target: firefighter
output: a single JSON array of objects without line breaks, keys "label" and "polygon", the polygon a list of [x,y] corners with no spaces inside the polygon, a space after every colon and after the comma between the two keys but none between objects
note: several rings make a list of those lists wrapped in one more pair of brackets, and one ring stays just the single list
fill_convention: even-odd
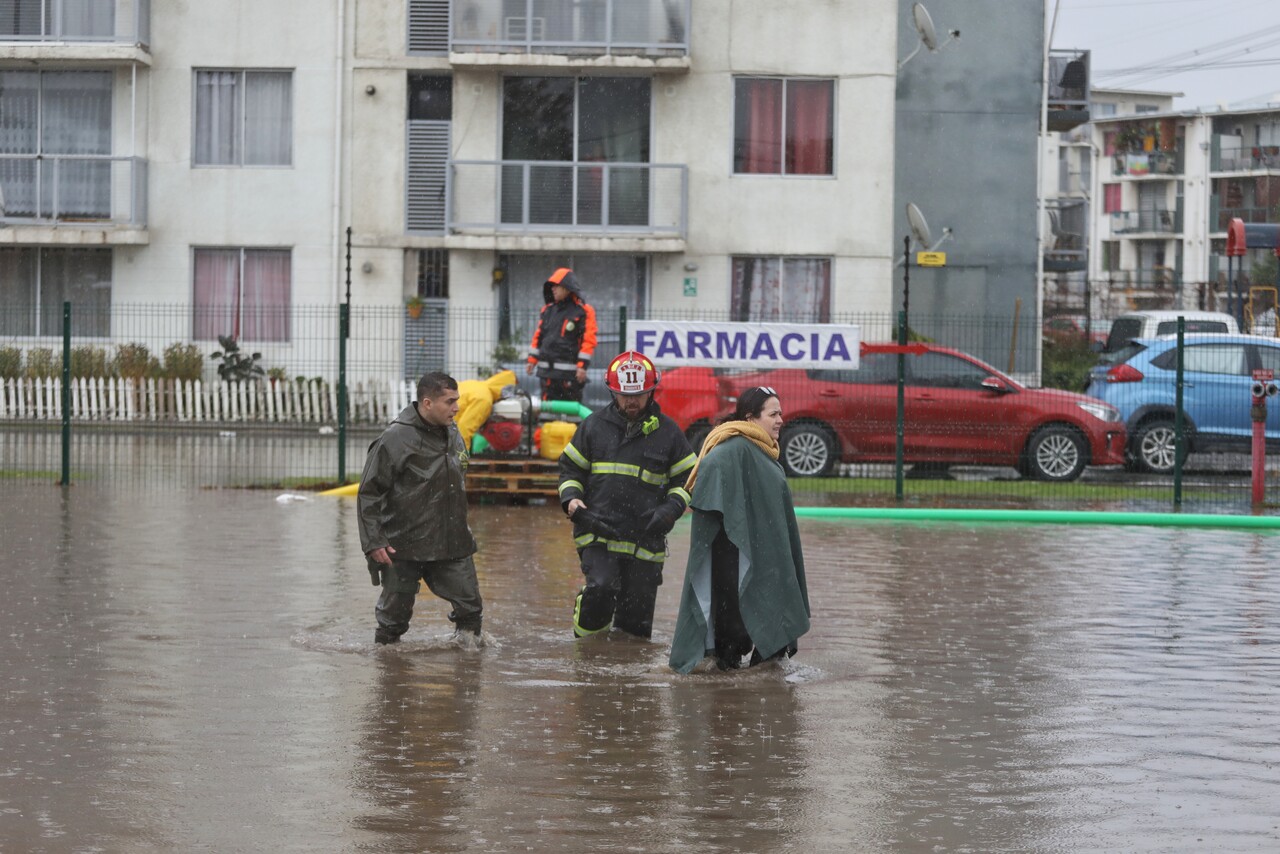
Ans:
[{"label": "firefighter", "polygon": [[597,327],[594,308],[583,298],[578,280],[571,269],[563,267],[556,270],[544,285],[544,304],[532,341],[526,369],[527,374],[535,371],[542,382],[542,395],[544,400],[567,400],[581,402],[587,369],[596,347]]},{"label": "firefighter", "polygon": [[580,425],[559,459],[559,494],[562,507],[574,524],[573,532],[586,582],[575,600],[573,623],[575,637],[585,637],[616,628],[646,639],[651,636],[656,596],[666,555],[666,537],[691,500],[683,485],[697,458],[682,431],[672,419],[662,414],[652,395],[660,375],[648,357],[630,350],[612,359],[605,378],[614,402],[590,415]]}]

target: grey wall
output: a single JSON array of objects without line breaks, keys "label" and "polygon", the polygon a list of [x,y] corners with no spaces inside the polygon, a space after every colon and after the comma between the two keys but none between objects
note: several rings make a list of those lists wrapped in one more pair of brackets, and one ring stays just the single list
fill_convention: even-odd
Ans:
[{"label": "grey wall", "polygon": [[[923,50],[900,71],[896,97],[896,131],[894,251],[900,258],[908,228],[904,206],[913,201],[925,214],[936,241],[945,226],[952,228],[955,237],[938,248],[947,253],[947,268],[911,269],[910,300],[911,327],[949,344],[948,336],[934,330],[953,329],[956,317],[990,318],[992,322],[981,332],[967,330],[955,345],[1007,370],[1014,302],[1021,297],[1021,325],[1017,371],[1033,370],[1039,330],[1034,318],[1037,304],[1037,156],[1044,35],[1043,0],[924,0],[942,42],[949,30],[959,29],[962,37],[937,54]],[[900,0],[899,57],[906,57],[919,41],[911,17],[912,0]],[[902,269],[897,268],[894,287],[895,311],[902,306]]]}]

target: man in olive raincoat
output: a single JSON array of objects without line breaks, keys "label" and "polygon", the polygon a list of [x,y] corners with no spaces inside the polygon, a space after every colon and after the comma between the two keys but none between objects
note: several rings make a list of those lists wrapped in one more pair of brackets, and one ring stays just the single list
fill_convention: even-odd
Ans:
[{"label": "man in olive raincoat", "polygon": [[426,373],[417,384],[417,402],[406,407],[371,445],[358,491],[359,531],[374,585],[383,586],[375,611],[378,625],[374,641],[379,644],[397,643],[409,626],[420,578],[435,595],[449,602],[453,609],[449,616],[459,634],[481,635],[482,602],[472,555],[478,550],[468,525],[464,474],[469,459],[453,418],[458,410],[458,383],[445,373]]},{"label": "man in olive raincoat", "polygon": [[801,544],[791,496],[781,465],[746,438],[738,435],[706,451],[689,480],[693,514],[688,562],[670,660],[671,667],[685,674],[718,649],[712,616],[712,564],[714,547],[727,537],[730,553],[736,550],[738,601],[741,624],[754,647],[752,663],[794,653],[797,639],[808,631],[810,613]]}]

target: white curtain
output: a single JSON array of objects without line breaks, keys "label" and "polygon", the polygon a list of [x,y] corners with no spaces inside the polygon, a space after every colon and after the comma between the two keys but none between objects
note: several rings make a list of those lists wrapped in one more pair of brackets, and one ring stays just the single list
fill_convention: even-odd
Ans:
[{"label": "white curtain", "polygon": [[42,169],[42,213],[53,213],[64,218],[100,219],[110,217],[111,165],[107,158],[111,154],[112,120],[112,74],[104,71],[67,71],[63,72],[44,72],[41,79],[42,103],[41,152],[46,155],[102,155],[102,160],[45,158]]},{"label": "white curtain", "polygon": [[291,74],[287,72],[245,72],[245,165],[289,165],[291,160],[292,123],[291,98]]},{"label": "white curtain", "polygon": [[733,268],[731,318],[736,321],[774,322],[830,322],[830,259],[738,257],[733,260]]},{"label": "white curtain", "polygon": [[240,100],[239,73],[232,71],[199,71],[196,78],[196,102],[195,147],[192,161],[197,165],[232,165],[238,163],[240,130],[239,118],[241,113]]},{"label": "white curtain", "polygon": [[111,38],[114,34],[114,11],[116,0],[61,0],[62,16],[60,35],[73,38]]}]

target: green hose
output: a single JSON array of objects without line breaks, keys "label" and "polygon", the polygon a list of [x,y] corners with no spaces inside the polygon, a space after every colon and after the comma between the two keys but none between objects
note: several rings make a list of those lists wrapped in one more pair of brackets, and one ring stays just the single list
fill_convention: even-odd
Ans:
[{"label": "green hose", "polygon": [[575,401],[551,400],[542,400],[541,405],[541,411],[557,414],[572,415],[584,419],[592,413],[591,409],[580,403]]},{"label": "green hose", "polygon": [[1209,528],[1280,529],[1280,516],[1259,516],[1177,513],[987,509],[872,508],[796,507],[796,517],[835,519],[929,522],[1007,523],[1101,525]]}]

